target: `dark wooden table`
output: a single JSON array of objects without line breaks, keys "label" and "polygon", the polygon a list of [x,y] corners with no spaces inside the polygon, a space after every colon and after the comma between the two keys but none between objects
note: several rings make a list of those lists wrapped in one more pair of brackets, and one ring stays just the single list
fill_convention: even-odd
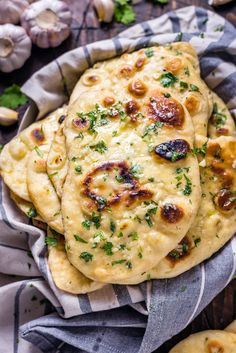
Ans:
[{"label": "dark wooden table", "polygon": [[[0,92],[6,87],[14,83],[21,85],[36,71],[63,53],[69,50],[94,41],[110,38],[116,35],[127,27],[121,24],[113,23],[106,25],[101,25],[98,21],[93,9],[92,0],[65,0],[72,10],[74,19],[72,26],[72,33],[69,39],[64,42],[60,47],[53,49],[49,49],[43,50],[33,46],[32,54],[30,58],[21,69],[9,74],[0,74]],[[171,347],[191,333],[207,329],[222,329],[236,318],[236,280],[233,280],[223,292],[219,294],[197,318],[182,332],[163,345],[156,353],[168,353]],[[135,10],[137,17],[135,22],[140,22],[160,16],[170,10],[190,5],[201,6],[216,12],[223,16],[236,26],[236,1],[215,9],[209,6],[207,0],[170,0],[168,5],[163,6],[157,5],[154,6],[150,1],[143,0],[140,4],[135,6]],[[5,142],[16,132],[16,127],[4,129],[0,128],[0,135],[1,143]]]}]

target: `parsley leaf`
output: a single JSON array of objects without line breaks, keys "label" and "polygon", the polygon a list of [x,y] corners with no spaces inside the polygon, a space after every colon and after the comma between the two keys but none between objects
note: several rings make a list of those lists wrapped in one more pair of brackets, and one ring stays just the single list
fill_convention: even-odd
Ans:
[{"label": "parsley leaf", "polygon": [[227,119],[226,115],[223,114],[219,112],[217,103],[215,102],[214,101],[213,108],[213,112],[212,117],[213,123],[216,128],[219,128],[224,125]]},{"label": "parsley leaf", "polygon": [[58,239],[54,237],[45,237],[45,243],[49,246],[53,246],[53,247],[57,246],[58,242]]},{"label": "parsley leaf", "polygon": [[35,218],[37,216],[37,212],[35,208],[33,207],[32,207],[28,210],[27,215],[29,218]]},{"label": "parsley leaf", "polygon": [[118,260],[112,261],[112,266],[113,266],[117,264],[122,264],[126,262],[126,260],[124,259],[120,259],[122,260]]},{"label": "parsley leaf", "polygon": [[19,86],[15,84],[13,84],[13,85],[5,89],[3,93],[0,97],[0,106],[6,107],[8,108],[15,109],[20,106],[25,104],[28,102],[28,98],[22,93]]},{"label": "parsley leaf", "polygon": [[174,86],[174,85],[178,80],[179,79],[170,72],[165,72],[167,73],[163,73],[160,77],[160,81],[164,88],[165,87],[169,87]]},{"label": "parsley leaf", "polygon": [[78,165],[78,166],[75,167],[75,172],[78,174],[82,174],[82,167]]},{"label": "parsley leaf", "polygon": [[195,147],[192,149],[192,153],[196,155],[199,154],[203,156],[203,158],[206,154],[207,150],[207,142],[206,142],[200,147]]},{"label": "parsley leaf", "polygon": [[135,230],[134,232],[132,232],[127,236],[133,240],[138,240],[139,238],[138,234]]},{"label": "parsley leaf", "polygon": [[80,242],[83,243],[88,243],[88,242],[78,235],[76,234],[74,234],[74,236],[75,240]]},{"label": "parsley leaf", "polygon": [[190,91],[194,91],[199,92],[199,88],[195,85],[194,84],[190,84]]},{"label": "parsley leaf", "polygon": [[140,175],[141,171],[142,173],[142,168],[139,164],[135,164],[129,168],[129,172],[135,179],[139,179]]},{"label": "parsley leaf", "polygon": [[136,16],[131,5],[129,0],[115,0],[115,5],[114,16],[116,21],[124,24],[127,25],[135,21]]},{"label": "parsley leaf", "polygon": [[113,248],[113,244],[110,242],[106,242],[102,248],[106,254],[106,255],[110,256],[113,255],[112,248]]},{"label": "parsley leaf", "polygon": [[153,56],[154,56],[154,52],[152,48],[148,48],[145,52],[145,55],[149,58]]},{"label": "parsley leaf", "polygon": [[92,261],[93,257],[94,256],[90,253],[85,251],[81,253],[79,257],[85,261],[86,262]]},{"label": "parsley leaf", "polygon": [[103,140],[99,141],[97,144],[93,145],[90,145],[90,149],[91,149],[98,152],[98,153],[102,154],[106,153],[104,152],[108,150],[108,149],[104,141]]}]

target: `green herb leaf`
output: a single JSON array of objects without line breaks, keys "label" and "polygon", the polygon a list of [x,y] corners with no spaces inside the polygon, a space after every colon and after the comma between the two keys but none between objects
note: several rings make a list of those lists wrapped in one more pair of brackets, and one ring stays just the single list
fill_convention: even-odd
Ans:
[{"label": "green herb leaf", "polygon": [[199,88],[195,85],[194,84],[190,84],[190,91],[194,91],[199,92]]},{"label": "green herb leaf", "polygon": [[129,0],[115,0],[115,4],[114,17],[116,21],[124,24],[127,25],[135,21],[136,16],[131,5]]},{"label": "green herb leaf", "polygon": [[22,93],[19,86],[15,84],[13,84],[13,85],[5,89],[3,93],[0,97],[0,106],[6,107],[8,108],[15,109],[20,106],[25,104],[28,102],[28,98]]},{"label": "green herb leaf", "polygon": [[88,220],[86,220],[81,223],[84,228],[88,230],[90,229],[91,222]]},{"label": "green herb leaf", "polygon": [[149,58],[153,56],[154,56],[154,52],[152,48],[148,48],[145,52],[145,55]]},{"label": "green herb leaf", "polygon": [[213,105],[213,110],[212,119],[213,123],[216,128],[219,128],[224,125],[227,119],[227,117],[226,115],[219,112],[217,103],[215,101]]},{"label": "green herb leaf", "polygon": [[145,217],[144,215],[145,220],[149,226],[150,227],[151,227],[153,226],[153,222],[151,216],[156,214],[158,207],[154,204],[153,203],[152,208],[148,209],[148,210],[145,215]]},{"label": "green herb leaf", "polygon": [[206,142],[200,147],[195,147],[192,149],[192,153],[196,155],[199,154],[203,156],[203,158],[206,154],[207,150],[207,142]]},{"label": "green herb leaf", "polygon": [[108,149],[104,141],[102,140],[100,141],[96,144],[94,145],[90,145],[90,149],[91,149],[100,153],[100,154],[104,154]]},{"label": "green herb leaf", "polygon": [[86,263],[90,261],[92,261],[93,257],[94,256],[90,253],[85,251],[81,253],[79,257],[85,261]]},{"label": "green herb leaf", "polygon": [[191,194],[192,190],[192,183],[190,179],[185,175],[187,174],[184,174],[184,177],[186,181],[186,183],[185,187],[183,191],[183,194],[187,196]]},{"label": "green herb leaf", "polygon": [[139,179],[140,177],[140,173],[141,173],[143,168],[138,164],[135,164],[129,168],[129,172],[135,179]]},{"label": "green herb leaf", "polygon": [[102,248],[106,254],[106,255],[110,256],[113,255],[112,248],[113,248],[113,244],[110,242],[106,242]]},{"label": "green herb leaf", "polygon": [[82,174],[82,167],[78,165],[78,166],[75,167],[75,172],[78,174]]},{"label": "green herb leaf", "polygon": [[43,153],[39,148],[38,146],[35,146],[34,149],[39,157],[42,158],[43,158]]},{"label": "green herb leaf", "polygon": [[122,260],[118,260],[112,261],[112,266],[119,264],[122,264],[126,262],[126,260],[124,259],[120,259]]},{"label": "green herb leaf", "polygon": [[37,216],[37,212],[35,208],[32,207],[28,210],[27,215],[29,218],[35,218]]},{"label": "green herb leaf", "polygon": [[110,220],[110,229],[112,233],[114,233],[116,229],[116,225],[114,221],[112,220]]},{"label": "green herb leaf", "polygon": [[83,139],[84,137],[84,136],[82,132],[78,132],[80,133],[74,138],[77,139]]},{"label": "green herb leaf", "polygon": [[58,239],[54,237],[45,237],[45,241],[46,245],[55,247],[55,245],[56,247],[58,243]]},{"label": "green herb leaf", "polygon": [[133,232],[132,232],[127,236],[130,238],[135,241],[136,240],[140,239],[139,238],[139,236],[137,232],[135,231]]},{"label": "green herb leaf", "polygon": [[201,240],[201,238],[196,238],[195,240],[194,238],[194,243],[196,247],[200,244]]},{"label": "green herb leaf", "polygon": [[163,73],[160,77],[160,81],[164,88],[165,87],[170,87],[174,86],[174,85],[178,80],[179,79],[170,72],[166,72],[168,73]]},{"label": "green herb leaf", "polygon": [[74,234],[74,236],[75,240],[80,242],[83,243],[88,243],[88,242],[78,235],[76,234]]},{"label": "green herb leaf", "polygon": [[180,92],[183,92],[187,90],[188,88],[188,83],[184,82],[185,81],[180,81]]}]

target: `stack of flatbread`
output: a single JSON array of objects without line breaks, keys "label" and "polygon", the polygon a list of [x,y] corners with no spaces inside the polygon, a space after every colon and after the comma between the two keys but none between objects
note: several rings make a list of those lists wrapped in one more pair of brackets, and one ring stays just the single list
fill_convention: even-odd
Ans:
[{"label": "stack of flatbread", "polygon": [[135,284],[151,279],[174,277],[202,262],[222,247],[233,235],[236,230],[236,142],[234,121],[222,100],[208,88],[201,78],[197,55],[190,44],[180,42],[162,46],[147,48],[106,61],[98,63],[82,75],[73,91],[68,106],[60,108],[49,116],[29,126],[5,146],[0,156],[1,174],[11,193],[12,199],[25,214],[48,225],[48,233],[45,239],[49,249],[49,265],[54,281],[59,288],[71,293],[85,293],[96,290],[108,283]]}]

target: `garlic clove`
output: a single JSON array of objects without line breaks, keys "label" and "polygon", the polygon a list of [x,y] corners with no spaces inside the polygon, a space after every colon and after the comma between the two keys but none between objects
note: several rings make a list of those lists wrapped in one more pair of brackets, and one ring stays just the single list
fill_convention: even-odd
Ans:
[{"label": "garlic clove", "polygon": [[31,38],[32,42],[41,48],[55,47],[61,44],[70,34],[70,25],[72,21],[72,15],[66,3],[62,1],[58,0],[51,1],[45,0],[40,0],[31,4],[23,13],[21,17],[21,24]]},{"label": "garlic clove", "polygon": [[24,62],[30,57],[32,44],[30,39],[23,28],[10,24],[0,25],[0,71],[5,72],[10,72],[23,66]]},{"label": "garlic clove", "polygon": [[15,124],[18,120],[18,113],[15,111],[11,109],[3,107],[0,107],[0,125],[5,126],[9,126]]},{"label": "garlic clove", "polygon": [[94,0],[93,4],[95,8],[98,15],[98,18],[100,22],[104,22],[108,23],[111,22],[114,14],[114,10],[115,6],[113,1],[111,0]]}]

